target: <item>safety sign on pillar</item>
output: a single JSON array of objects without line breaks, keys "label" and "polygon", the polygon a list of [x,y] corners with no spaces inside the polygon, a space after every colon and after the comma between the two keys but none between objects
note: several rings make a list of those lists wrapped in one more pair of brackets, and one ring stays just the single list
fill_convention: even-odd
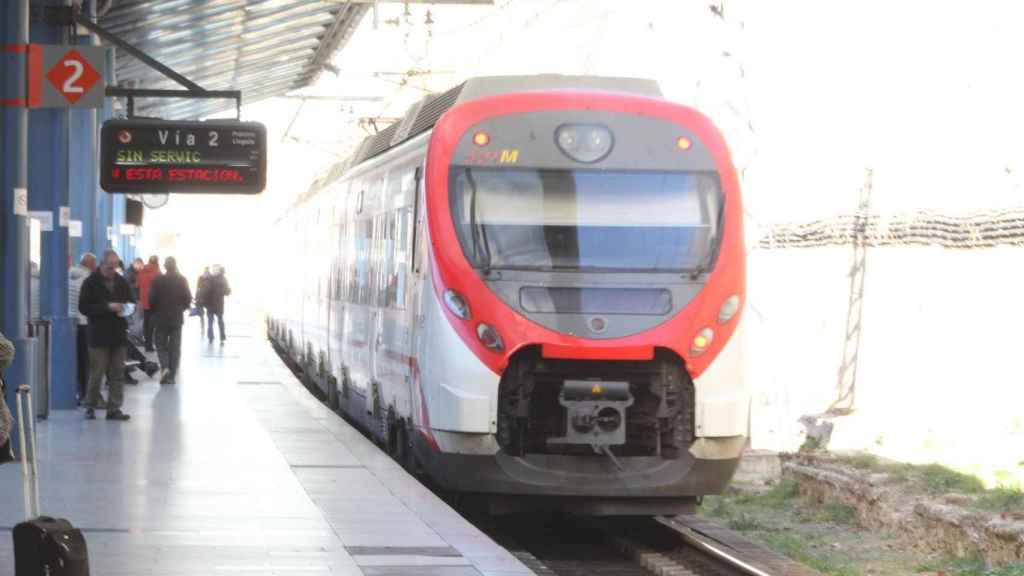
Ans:
[{"label": "safety sign on pillar", "polygon": [[104,69],[106,61],[104,48],[84,45],[53,45],[32,44],[28,46],[28,68],[27,105],[31,108],[58,108],[65,107],[88,108],[98,108],[103,106],[105,93],[104,76]]}]

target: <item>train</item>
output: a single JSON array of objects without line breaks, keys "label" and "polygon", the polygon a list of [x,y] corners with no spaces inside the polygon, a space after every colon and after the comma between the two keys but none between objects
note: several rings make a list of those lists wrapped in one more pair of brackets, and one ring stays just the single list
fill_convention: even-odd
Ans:
[{"label": "train", "polygon": [[736,470],[748,433],[749,394],[742,376],[741,324],[746,296],[742,201],[738,177],[724,137],[708,118],[696,110],[664,99],[656,81],[634,78],[540,75],[472,78],[446,92],[428,95],[388,128],[365,138],[353,155],[332,167],[279,216],[268,239],[280,265],[266,310],[268,338],[314,392],[408,468],[449,493],[483,498],[494,514],[544,508],[589,516],[692,513],[703,496],[722,492]]}]

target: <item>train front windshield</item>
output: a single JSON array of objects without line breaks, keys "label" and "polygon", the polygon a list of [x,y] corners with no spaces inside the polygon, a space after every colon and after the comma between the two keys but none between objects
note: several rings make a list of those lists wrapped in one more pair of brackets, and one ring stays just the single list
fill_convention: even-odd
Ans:
[{"label": "train front windshield", "polygon": [[451,168],[451,211],[462,250],[475,268],[486,269],[683,272],[707,269],[717,244],[721,198],[718,176],[713,173],[484,168],[459,166]]}]

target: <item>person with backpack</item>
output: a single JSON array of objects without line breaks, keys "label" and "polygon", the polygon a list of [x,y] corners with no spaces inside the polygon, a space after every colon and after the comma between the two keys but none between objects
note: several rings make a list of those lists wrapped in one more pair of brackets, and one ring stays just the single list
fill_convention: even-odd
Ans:
[{"label": "person with backpack", "polygon": [[185,277],[179,273],[175,258],[169,256],[165,261],[165,273],[154,280],[149,292],[149,305],[154,317],[156,346],[161,367],[161,384],[174,384],[180,360],[183,315],[189,308],[192,302],[192,295]]}]

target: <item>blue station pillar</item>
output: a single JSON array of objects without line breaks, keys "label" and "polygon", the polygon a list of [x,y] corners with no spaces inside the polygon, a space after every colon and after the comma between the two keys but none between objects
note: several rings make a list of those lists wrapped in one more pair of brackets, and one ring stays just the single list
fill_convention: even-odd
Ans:
[{"label": "blue station pillar", "polygon": [[[82,236],[72,240],[72,255],[75,262],[84,252],[92,252],[99,256],[108,245],[105,220],[110,218],[104,217],[106,196],[99,188],[98,163],[99,163],[98,140],[99,111],[93,108],[83,109],[79,108],[71,110],[71,121],[74,137],[71,142],[71,219],[82,221]],[[95,20],[96,8],[96,1],[87,1],[83,6],[87,16]],[[98,46],[99,42],[95,35],[89,34],[78,38],[78,43]],[[108,57],[108,75],[111,64]]]},{"label": "blue station pillar", "polygon": [[[29,209],[49,214],[52,226],[42,232],[39,291],[40,317],[50,322],[50,344],[49,363],[50,385],[49,403],[53,409],[73,409],[77,404],[75,322],[69,315],[68,289],[69,247],[68,228],[61,225],[61,214],[68,215],[70,199],[70,177],[69,144],[73,137],[81,137],[71,132],[70,113],[67,108],[46,108],[29,111],[29,148],[31,152],[29,163]],[[69,44],[70,32],[67,28],[54,26],[41,22],[34,22],[31,29],[31,42],[42,44]],[[56,6],[68,5],[64,0],[49,0],[45,5]],[[44,398],[36,398],[37,403]]]},{"label": "blue station pillar", "polygon": [[29,294],[29,238],[28,219],[21,209],[28,206],[21,203],[28,188],[28,113],[25,100],[27,94],[26,61],[27,54],[24,49],[29,40],[29,0],[6,0],[0,4],[0,61],[3,67],[2,102],[3,119],[0,161],[2,165],[0,176],[0,275],[0,329],[16,346],[15,363],[5,372],[5,379],[10,383],[7,400],[13,405],[13,388],[29,381],[35,341],[28,338]]}]

